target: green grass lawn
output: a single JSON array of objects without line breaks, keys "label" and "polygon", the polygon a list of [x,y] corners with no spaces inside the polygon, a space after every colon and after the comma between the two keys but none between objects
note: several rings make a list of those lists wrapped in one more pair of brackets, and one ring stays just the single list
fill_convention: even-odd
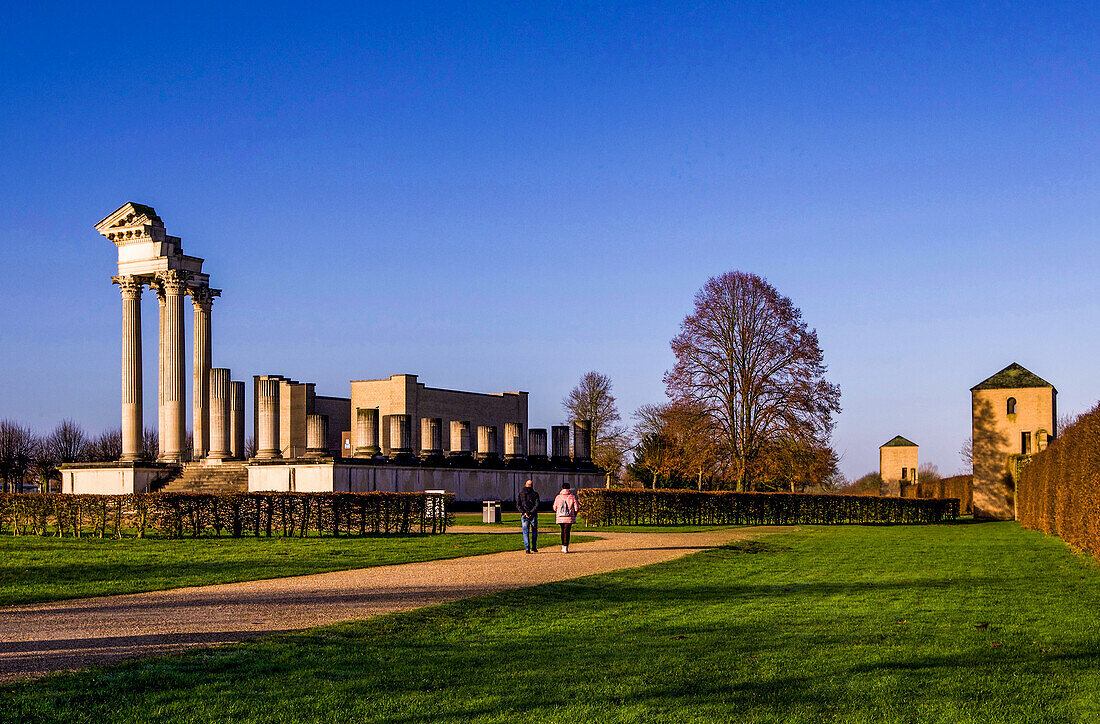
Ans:
[{"label": "green grass lawn", "polygon": [[[582,515],[573,526],[572,531],[591,532],[697,532],[732,527],[721,525],[688,525],[666,526],[641,525],[627,526],[586,526]],[[517,529],[521,526],[519,513],[501,513],[501,524],[482,523],[481,513],[457,513],[455,517],[455,525],[483,526],[491,529],[498,528]],[[540,536],[546,533],[555,534],[560,530],[555,522],[555,514],[551,513],[539,513],[539,526]]]},{"label": "green grass lawn", "polygon": [[68,598],[127,593],[308,574],[381,565],[460,557],[523,548],[519,537],[484,534],[449,534],[433,536],[322,537],[304,538],[127,539],[69,538],[0,535],[0,605],[40,602]]},{"label": "green grass lawn", "polygon": [[1073,554],[1060,541],[1019,529],[1014,522],[931,526],[817,527],[697,554],[665,564],[559,583],[233,646],[49,678],[0,689],[2,721],[114,722],[311,721],[465,722],[469,721],[612,722],[1084,722],[1100,721],[1100,567]]}]

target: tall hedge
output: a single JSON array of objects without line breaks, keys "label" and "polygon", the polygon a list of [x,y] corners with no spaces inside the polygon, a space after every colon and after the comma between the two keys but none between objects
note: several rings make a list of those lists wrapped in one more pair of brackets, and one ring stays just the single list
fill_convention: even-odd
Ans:
[{"label": "tall hedge", "polygon": [[919,481],[915,497],[925,499],[958,499],[960,503],[960,512],[969,515],[972,511],[973,487],[973,475],[958,475],[950,477],[928,481]]},{"label": "tall hedge", "polygon": [[1058,438],[1052,441],[1045,450],[1032,456],[1029,463],[1022,470],[1015,491],[1017,518],[1023,527],[1058,536],[1072,546],[1100,557],[1100,405],[1081,417]]},{"label": "tall hedge", "polygon": [[0,494],[0,533],[66,536],[120,537],[127,534],[142,537],[151,532],[168,537],[233,536],[279,536],[443,533],[453,516],[451,505],[453,495],[414,493],[239,493],[217,494],[163,492],[124,495]]},{"label": "tall hedge", "polygon": [[589,525],[677,525],[681,524],[734,525],[882,523],[934,523],[956,518],[959,511],[959,500],[907,499],[890,497],[792,493],[758,493],[716,492],[685,490],[583,489],[579,491],[582,514]]}]

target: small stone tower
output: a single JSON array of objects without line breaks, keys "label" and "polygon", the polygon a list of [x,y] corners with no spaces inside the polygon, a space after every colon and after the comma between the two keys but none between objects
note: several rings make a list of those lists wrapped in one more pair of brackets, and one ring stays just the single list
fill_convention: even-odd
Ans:
[{"label": "small stone tower", "polygon": [[918,445],[899,435],[880,446],[880,475],[883,481],[879,494],[883,496],[896,497],[902,497],[906,486],[917,484],[918,454],[919,449]]},{"label": "small stone tower", "polygon": [[973,480],[973,506],[975,518],[1010,520],[1015,518],[1014,476],[1018,467],[1032,454],[1045,449],[1048,441],[1056,435],[1056,389],[1049,383],[1018,364],[1014,363],[972,388]]}]

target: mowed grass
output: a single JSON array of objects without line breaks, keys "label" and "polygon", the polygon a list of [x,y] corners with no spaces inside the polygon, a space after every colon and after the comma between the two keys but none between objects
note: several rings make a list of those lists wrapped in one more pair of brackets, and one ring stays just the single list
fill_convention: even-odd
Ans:
[{"label": "mowed grass", "polygon": [[812,528],[703,552],[669,563],[559,583],[233,646],[50,678],[0,689],[0,721],[243,722],[377,721],[398,722],[1087,722],[1100,720],[1100,571],[1094,562],[1072,555],[1060,541],[1022,530],[1013,523],[959,525]]},{"label": "mowed grass", "polygon": [[519,536],[450,533],[436,536],[419,535],[363,537],[152,539],[62,538],[0,535],[0,605],[24,604],[70,598],[161,590],[172,588],[283,577],[392,564],[461,557],[523,548]]}]

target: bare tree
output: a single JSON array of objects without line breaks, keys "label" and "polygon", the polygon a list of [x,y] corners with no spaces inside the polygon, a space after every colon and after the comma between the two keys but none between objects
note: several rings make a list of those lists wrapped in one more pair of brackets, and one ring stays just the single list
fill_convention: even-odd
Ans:
[{"label": "bare tree", "polygon": [[246,459],[250,459],[256,456],[257,448],[257,444],[254,436],[249,436],[245,443],[245,449],[242,456]]},{"label": "bare tree", "polygon": [[52,433],[36,440],[35,450],[32,458],[31,469],[40,484],[40,492],[45,493],[49,492],[49,485],[52,480],[60,480],[59,466],[61,461],[56,452],[53,442],[54,433]]},{"label": "bare tree", "polygon": [[48,435],[44,442],[49,449],[49,453],[56,465],[85,461],[89,453],[88,449],[90,441],[81,426],[70,419],[65,419],[55,427],[53,431]]},{"label": "bare tree", "polygon": [[3,492],[19,492],[33,460],[38,441],[30,428],[22,425],[15,420],[5,419],[0,422],[0,476]]},{"label": "bare tree", "polygon": [[959,450],[959,454],[963,464],[963,474],[969,475],[973,473],[973,437],[968,437]]},{"label": "bare tree", "polygon": [[677,362],[664,377],[670,398],[704,411],[711,419],[722,451],[732,459],[737,490],[744,490],[754,464],[767,443],[783,439],[817,447],[826,443],[833,426],[832,416],[840,411],[839,388],[823,379],[826,370],[815,330],[808,329],[795,305],[759,276],[741,272],[731,272],[710,279],[696,295],[693,312],[685,318],[672,346]]},{"label": "bare tree", "polygon": [[612,383],[609,376],[591,370],[583,376],[579,382],[562,401],[563,408],[571,421],[590,420],[592,436],[592,459],[599,466],[617,477],[623,463],[623,458],[630,444],[626,428],[619,424],[621,419],[612,390]]},{"label": "bare tree", "polygon": [[714,437],[709,428],[710,420],[703,411],[679,403],[645,404],[634,413],[636,437],[640,442],[635,451],[633,466],[636,470],[650,472],[654,486],[658,475],[668,476],[670,485],[682,487],[692,483],[701,491],[705,481],[711,482],[721,474],[714,444]]},{"label": "bare tree", "polygon": [[942,476],[936,464],[930,462],[926,462],[919,465],[918,470],[917,481],[923,483],[929,483],[941,480]]},{"label": "bare tree", "polygon": [[159,454],[159,434],[157,429],[152,427],[145,427],[143,431],[142,442],[142,455],[145,460],[156,460]]},{"label": "bare tree", "polygon": [[90,452],[89,457],[94,462],[113,462],[119,460],[122,454],[122,444],[121,429],[117,428],[99,434],[89,445]]}]

